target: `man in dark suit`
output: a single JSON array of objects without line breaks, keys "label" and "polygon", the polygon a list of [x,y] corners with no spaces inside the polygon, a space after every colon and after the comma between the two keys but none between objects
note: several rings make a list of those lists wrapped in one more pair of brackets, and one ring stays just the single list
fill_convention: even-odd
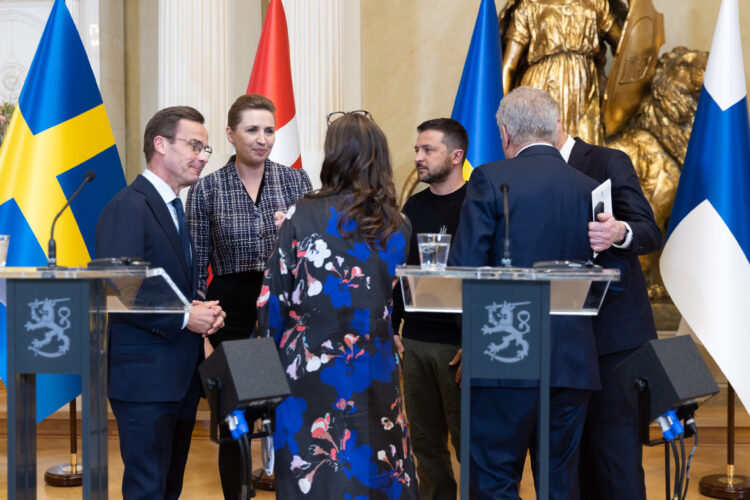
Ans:
[{"label": "man in dark suit", "polygon": [[[124,499],[175,499],[179,497],[200,393],[200,383],[196,368],[203,357],[203,337],[214,333],[223,326],[224,314],[217,302],[192,302],[192,311],[184,314],[138,314],[112,315],[109,320],[108,396],[118,426],[121,454],[125,466],[122,489]],[[101,214],[95,235],[98,257],[135,257],[165,270],[188,301],[195,297],[197,279],[192,257],[193,250],[179,193],[180,189],[196,183],[210,153],[202,115],[191,107],[173,107],[158,111],[146,126],[144,142],[147,169],[110,201]]]},{"label": "man in dark suit", "polygon": [[[597,186],[594,181],[568,166],[555,148],[558,114],[556,103],[545,91],[520,86],[503,98],[497,114],[506,160],[481,166],[474,170],[469,181],[455,241],[450,256],[450,265],[473,266],[500,266],[503,247],[504,219],[502,184],[509,185],[510,238],[513,248],[512,265],[530,268],[538,260],[588,260],[591,256],[587,227],[591,214],[591,191]],[[475,498],[509,499],[516,500],[527,450],[531,450],[533,463],[537,464],[537,447],[538,383],[501,380],[497,387],[473,387],[471,400],[470,485]],[[590,391],[599,389],[595,342],[590,318],[554,315],[551,319],[552,343],[550,413],[550,499],[578,499],[578,447],[583,428]]]},{"label": "man in dark suit", "polygon": [[646,499],[644,472],[642,466],[642,447],[638,438],[637,414],[630,406],[614,375],[613,368],[640,346],[657,336],[645,281],[638,256],[656,251],[660,248],[662,237],[649,204],[643,195],[637,175],[629,157],[619,150],[588,144],[579,139],[574,140],[561,131],[556,144],[569,165],[598,182],[611,179],[613,214],[606,213],[598,214],[599,221],[588,224],[592,249],[603,253],[598,263],[610,268],[611,257],[616,257],[620,263],[614,264],[621,270],[621,279],[615,293],[608,294],[598,315],[593,320],[598,353],[602,390],[593,393],[589,405],[581,448],[581,491],[583,500],[642,500]]}]

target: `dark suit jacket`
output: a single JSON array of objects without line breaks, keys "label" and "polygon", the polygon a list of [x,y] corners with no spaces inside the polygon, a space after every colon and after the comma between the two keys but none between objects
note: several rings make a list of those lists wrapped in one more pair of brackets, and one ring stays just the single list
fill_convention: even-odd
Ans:
[{"label": "dark suit jacket", "polygon": [[[202,355],[202,337],[182,328],[184,314],[112,314],[109,320],[109,396],[118,400],[136,402],[168,402],[181,400],[186,393]],[[99,218],[96,234],[97,256],[102,257],[137,257],[150,263],[150,267],[162,267],[189,301],[195,297],[196,271],[188,267],[179,235],[167,206],[152,184],[144,176],[138,176],[133,183],[118,193],[107,205]]]},{"label": "dark suit jacket", "polygon": [[[522,151],[515,158],[480,166],[473,171],[469,182],[457,232],[449,259],[450,265],[469,266],[498,266],[501,262],[504,233],[504,209],[500,184],[507,183],[509,187],[510,236],[512,247],[512,265],[520,267],[531,267],[536,261],[555,260],[588,260],[593,255],[589,244],[587,223],[591,218],[591,192],[596,186],[595,182],[568,166],[553,146],[532,146]],[[554,315],[551,319],[552,348],[551,386],[585,389],[599,389],[599,380],[596,348],[590,318]],[[505,386],[525,387],[529,383],[504,383]]]},{"label": "dark suit jacket", "polygon": [[636,173],[629,157],[620,150],[592,145],[576,138],[568,163],[579,171],[600,183],[611,178],[614,218],[629,223],[633,233],[633,241],[628,249],[617,249],[613,247],[598,258],[596,262],[608,268],[613,263],[622,271],[621,290],[618,294],[607,296],[598,316],[593,319],[599,355],[623,351],[638,347],[657,336],[645,281],[638,256],[656,251],[661,247],[662,234],[655,222],[653,212],[650,205],[644,196]]}]

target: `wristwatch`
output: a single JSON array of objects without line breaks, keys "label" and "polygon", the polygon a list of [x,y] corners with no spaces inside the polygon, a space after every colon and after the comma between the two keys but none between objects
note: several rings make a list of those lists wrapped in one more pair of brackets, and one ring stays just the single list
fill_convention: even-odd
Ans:
[{"label": "wristwatch", "polygon": [[623,238],[618,242],[614,243],[614,245],[619,246],[620,246],[624,245],[626,241],[627,241],[630,234],[630,230],[628,226],[629,225],[623,225],[625,226],[625,230]]}]

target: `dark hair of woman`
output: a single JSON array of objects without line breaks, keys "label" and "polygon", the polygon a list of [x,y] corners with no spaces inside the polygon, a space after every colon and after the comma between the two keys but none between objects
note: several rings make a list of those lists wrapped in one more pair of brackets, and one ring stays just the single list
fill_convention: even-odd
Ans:
[{"label": "dark hair of woman", "polygon": [[259,94],[246,94],[237,98],[228,111],[227,125],[234,131],[242,119],[242,114],[245,110],[254,109],[260,109],[269,111],[275,116],[276,108],[271,100],[264,96]]},{"label": "dark hair of woman", "polygon": [[318,198],[340,195],[348,198],[338,224],[339,231],[346,237],[351,235],[352,231],[343,230],[344,222],[355,220],[357,226],[356,230],[370,247],[384,248],[389,237],[404,222],[398,208],[388,145],[384,133],[372,119],[364,115],[355,113],[347,113],[331,123],[328,128],[324,144],[324,158],[321,171],[322,188],[308,197]]}]

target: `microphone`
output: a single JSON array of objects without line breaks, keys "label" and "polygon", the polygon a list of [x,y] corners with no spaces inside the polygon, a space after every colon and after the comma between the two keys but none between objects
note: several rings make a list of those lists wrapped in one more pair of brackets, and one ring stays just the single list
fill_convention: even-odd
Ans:
[{"label": "microphone", "polygon": [[56,243],[54,237],[54,231],[56,222],[65,210],[76,197],[86,184],[94,180],[96,174],[93,170],[89,170],[85,175],[83,181],[77,189],[55,217],[52,223],[50,237],[48,244],[48,267],[57,267],[56,250]]},{"label": "microphone", "polygon": [[507,183],[503,183],[500,187],[503,194],[504,213],[505,231],[505,235],[503,249],[503,255],[501,259],[501,265],[504,267],[511,267],[511,246],[509,234],[509,218],[508,195],[509,187]]}]

